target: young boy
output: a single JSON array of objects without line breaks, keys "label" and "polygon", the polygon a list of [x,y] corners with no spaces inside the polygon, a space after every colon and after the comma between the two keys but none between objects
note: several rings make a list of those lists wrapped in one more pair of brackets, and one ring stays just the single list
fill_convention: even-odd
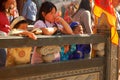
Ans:
[{"label": "young boy", "polygon": [[[76,44],[76,49],[73,53],[69,55],[69,59],[80,59],[78,58],[82,59],[86,58],[89,59],[91,57],[90,54],[91,49],[90,44]],[[83,29],[81,25],[77,22],[72,22],[70,25],[70,26],[72,29],[74,34],[83,34]]]},{"label": "young boy", "polygon": [[[32,49],[32,47],[23,47],[19,48],[9,48],[7,49],[8,53],[7,52],[6,66],[9,67],[7,66],[12,66],[17,65],[30,63],[30,57]],[[18,35],[24,36],[22,35],[27,36],[30,38],[34,40],[38,39],[37,38],[32,32],[27,31],[28,24],[24,17],[20,16],[21,17],[17,17],[16,20],[15,18],[11,24],[11,30],[9,34],[10,35],[17,35],[20,36]]]}]

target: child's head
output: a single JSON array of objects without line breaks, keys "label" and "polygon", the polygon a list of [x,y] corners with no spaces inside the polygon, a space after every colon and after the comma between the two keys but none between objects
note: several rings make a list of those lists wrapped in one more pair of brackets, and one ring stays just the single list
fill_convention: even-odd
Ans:
[{"label": "child's head", "polygon": [[8,10],[8,11],[10,14],[10,15],[14,16],[14,8],[15,8],[14,4],[11,4]]},{"label": "child's head", "polygon": [[72,29],[74,34],[82,34],[83,33],[83,29],[81,25],[79,24],[81,23],[76,22],[72,22],[70,25],[71,29]]},{"label": "child's head", "polygon": [[57,11],[57,9],[55,5],[51,2],[47,1],[43,2],[41,6],[38,14],[39,18],[37,19],[43,20],[45,23],[45,19],[46,20],[50,22],[54,22],[55,15]]},{"label": "child's head", "polygon": [[11,29],[15,29],[13,28],[20,29],[27,30],[28,23],[27,22],[24,17],[20,16],[16,18],[12,21],[11,25]]}]

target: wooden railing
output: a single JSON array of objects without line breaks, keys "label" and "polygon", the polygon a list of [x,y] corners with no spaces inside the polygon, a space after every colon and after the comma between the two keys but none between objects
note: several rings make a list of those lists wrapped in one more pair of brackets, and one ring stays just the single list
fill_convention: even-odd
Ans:
[{"label": "wooden railing", "polygon": [[[81,77],[87,76],[86,77],[85,79],[83,78],[82,80],[87,80],[87,78],[92,78],[89,80],[117,80],[117,59],[117,50],[116,45],[112,45],[109,39],[109,35],[105,35],[95,34],[91,35],[85,34],[81,34],[83,35],[57,35],[49,36],[41,35],[37,35],[38,40],[33,40],[29,38],[25,37],[12,36],[4,37],[0,37],[0,48],[11,48],[16,47],[33,46],[37,46],[54,45],[75,44],[87,44],[91,43],[92,44],[96,43],[100,43],[104,42],[106,44],[105,47],[105,52],[106,52],[104,57],[99,57],[90,59],[76,60],[63,61],[51,63],[46,63],[31,65],[32,64],[21,65],[13,67],[5,67],[0,69],[0,80],[30,80],[28,79],[37,80],[35,79],[44,80],[61,80],[61,78],[66,78],[74,76]],[[114,55],[112,58],[111,54],[112,56],[114,51]],[[112,50],[114,49],[115,51]],[[114,61],[115,63],[112,62]],[[115,60],[114,58],[115,56]],[[113,69],[114,68],[116,69]]]}]

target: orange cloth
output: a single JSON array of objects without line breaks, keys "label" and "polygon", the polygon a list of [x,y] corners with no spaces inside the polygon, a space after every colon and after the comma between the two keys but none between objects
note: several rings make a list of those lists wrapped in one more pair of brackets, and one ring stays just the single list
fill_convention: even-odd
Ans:
[{"label": "orange cloth", "polygon": [[112,43],[116,44],[117,46],[118,44],[118,39],[119,39],[116,27],[116,19],[117,21],[115,13],[114,8],[112,5],[112,0],[95,0],[94,3],[95,1],[95,5],[93,11],[95,16],[100,17],[102,17],[100,16],[104,13],[107,17],[107,19],[109,23],[111,30],[111,39]]}]

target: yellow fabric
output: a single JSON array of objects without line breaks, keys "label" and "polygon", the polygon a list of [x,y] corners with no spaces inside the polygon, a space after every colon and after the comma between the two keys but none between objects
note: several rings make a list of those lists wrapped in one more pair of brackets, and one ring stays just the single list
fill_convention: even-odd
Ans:
[{"label": "yellow fabric", "polygon": [[25,64],[30,62],[30,57],[32,49],[32,47],[23,47],[21,48],[9,48],[7,49],[8,53],[7,52],[6,66],[12,66],[20,64]]},{"label": "yellow fabric", "polygon": [[[112,43],[116,44],[117,45],[118,45],[118,41],[119,39],[116,27],[116,16],[115,16],[104,10],[100,7],[96,5],[94,7],[93,13],[94,11],[95,16],[100,17],[102,14],[103,12],[107,17],[107,19],[110,25],[111,31],[111,39]],[[115,14],[115,13],[114,12],[114,14]]]}]

